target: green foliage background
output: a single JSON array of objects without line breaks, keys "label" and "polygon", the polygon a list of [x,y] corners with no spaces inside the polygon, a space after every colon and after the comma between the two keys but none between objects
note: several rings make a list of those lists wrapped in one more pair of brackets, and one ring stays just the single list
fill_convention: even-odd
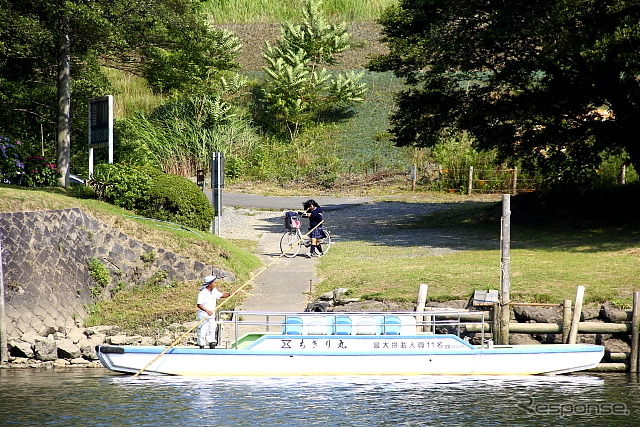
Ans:
[{"label": "green foliage background", "polygon": [[[443,133],[441,145],[430,149],[398,148],[389,131],[389,115],[397,109],[393,95],[404,88],[404,82],[389,73],[365,72],[363,78],[369,89],[362,103],[336,115],[326,114],[314,118],[293,141],[268,129],[269,118],[261,117],[260,92],[267,80],[258,62],[247,66],[246,56],[266,39],[263,25],[301,22],[303,14],[302,0],[212,1],[168,0],[145,0],[134,8],[135,13],[118,22],[109,20],[91,7],[127,7],[126,1],[65,2],[76,13],[75,20],[84,22],[74,35],[76,44],[86,41],[85,50],[75,50],[72,106],[73,114],[72,172],[87,178],[88,168],[86,101],[88,97],[113,93],[116,98],[116,161],[157,168],[191,178],[197,169],[207,169],[209,152],[223,151],[227,161],[227,177],[236,180],[270,180],[282,184],[305,181],[311,185],[328,187],[353,174],[368,175],[387,170],[397,174],[406,174],[412,165],[417,165],[421,176],[426,177],[433,166],[462,170],[471,164],[478,170],[490,171],[518,166],[520,175],[528,174],[531,180],[541,179],[535,170],[524,171],[517,159],[496,164],[494,152],[479,153],[468,147],[459,151],[459,141],[476,142],[465,134]],[[1,65],[0,70],[0,134],[21,139],[33,148],[40,148],[45,157],[54,157],[56,149],[55,88],[55,27],[51,22],[65,9],[58,9],[55,2],[43,1],[32,11],[20,1],[9,1],[0,8]],[[383,10],[398,3],[394,0],[363,2],[352,0],[324,0],[321,8],[331,22],[371,23],[380,17]],[[367,59],[359,55],[378,43],[379,29],[374,23],[369,34],[358,33],[352,47],[331,67],[331,71],[363,71]],[[623,158],[613,151],[596,170],[582,171],[594,177],[596,185],[609,185],[618,181]],[[219,26],[240,28],[239,23],[247,23],[240,43],[228,31],[218,30]],[[215,29],[209,32],[196,20],[198,8],[205,13]],[[249,79],[247,85],[232,85],[235,70]],[[106,162],[107,150],[95,150],[95,163]],[[435,189],[452,187],[424,179],[419,181]],[[632,167],[628,169],[627,182],[636,181],[637,175]],[[204,119],[197,106],[203,107],[212,120]],[[98,32],[91,33],[92,24],[101,24]],[[16,56],[24,59],[17,68]],[[154,18],[146,13],[155,9]]]}]

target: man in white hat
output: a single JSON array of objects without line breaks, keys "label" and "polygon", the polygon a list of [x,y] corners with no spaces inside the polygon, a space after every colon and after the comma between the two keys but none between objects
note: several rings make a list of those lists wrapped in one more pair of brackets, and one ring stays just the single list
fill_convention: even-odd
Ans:
[{"label": "man in white hat", "polygon": [[208,344],[211,349],[217,345],[215,313],[217,300],[221,298],[225,298],[229,296],[230,292],[221,292],[216,287],[216,282],[219,278],[215,275],[205,276],[203,280],[202,288],[197,297],[197,306],[199,310],[197,314],[198,321],[207,318],[199,324],[197,332],[198,338],[197,337],[198,345],[201,348]]}]

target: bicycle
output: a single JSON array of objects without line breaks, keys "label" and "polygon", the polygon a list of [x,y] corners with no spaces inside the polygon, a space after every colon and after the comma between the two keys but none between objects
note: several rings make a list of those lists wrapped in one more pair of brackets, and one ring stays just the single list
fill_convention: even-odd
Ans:
[{"label": "bicycle", "polygon": [[[280,248],[285,257],[292,258],[298,255],[302,246],[310,247],[310,237],[306,234],[302,234],[300,229],[301,223],[297,216],[303,213],[287,212],[285,214],[285,227],[288,231],[283,234],[280,241]],[[319,240],[319,242],[322,246],[324,255],[328,252],[332,244],[330,231],[324,226],[323,230],[325,237]]]}]

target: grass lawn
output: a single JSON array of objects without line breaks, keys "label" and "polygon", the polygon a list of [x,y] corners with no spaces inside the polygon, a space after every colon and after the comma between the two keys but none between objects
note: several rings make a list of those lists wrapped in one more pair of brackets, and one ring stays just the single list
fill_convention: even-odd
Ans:
[{"label": "grass lawn", "polygon": [[[483,241],[488,248],[480,250],[448,251],[434,256],[430,248],[423,246],[394,246],[366,241],[342,241],[334,246],[329,254],[320,260],[322,281],[317,290],[318,294],[337,288],[349,288],[351,297],[392,300],[415,301],[420,282],[429,284],[429,300],[469,299],[475,290],[500,289],[500,222],[474,224],[473,218],[481,216],[492,203],[478,202],[471,209],[468,203],[409,225],[413,227],[439,229],[441,234],[449,230],[453,233],[462,233],[470,242]],[[581,229],[561,227],[557,224],[548,226],[513,225],[511,231],[511,247],[510,260],[512,301],[517,302],[548,302],[559,303],[564,299],[574,299],[577,285],[586,286],[585,302],[615,302],[622,306],[630,306],[633,291],[640,291],[640,228],[636,226],[603,226]]]}]

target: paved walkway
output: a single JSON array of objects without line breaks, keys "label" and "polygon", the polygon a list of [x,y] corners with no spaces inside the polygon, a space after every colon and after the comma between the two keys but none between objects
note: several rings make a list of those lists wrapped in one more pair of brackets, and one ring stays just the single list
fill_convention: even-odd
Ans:
[{"label": "paved walkway", "polygon": [[258,272],[262,271],[254,280],[252,289],[249,296],[240,309],[247,311],[303,311],[308,303],[310,289],[318,280],[315,273],[315,265],[317,258],[308,258],[303,255],[303,251],[294,258],[288,258],[281,256],[280,247],[280,238],[284,230],[278,217],[279,229],[277,233],[263,233],[257,245],[258,256],[267,268],[261,268]]}]

